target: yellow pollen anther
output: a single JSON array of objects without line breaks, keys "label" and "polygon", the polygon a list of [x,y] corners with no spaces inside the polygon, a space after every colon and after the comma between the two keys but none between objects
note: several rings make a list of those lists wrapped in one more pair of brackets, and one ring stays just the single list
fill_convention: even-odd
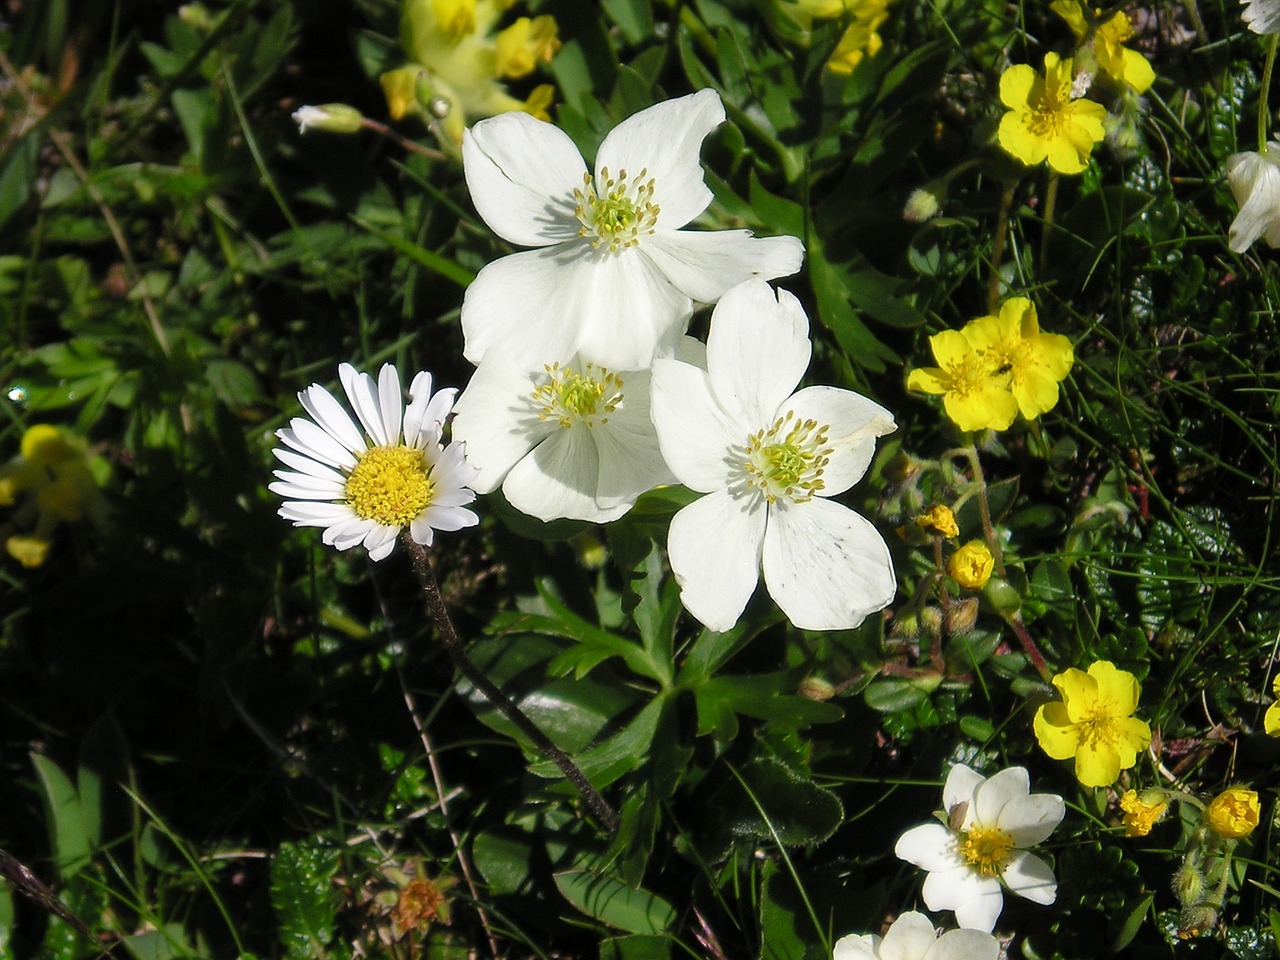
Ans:
[{"label": "yellow pollen anther", "polygon": [[541,408],[537,414],[542,421],[555,420],[566,430],[579,420],[590,428],[597,423],[608,424],[608,415],[615,411],[623,399],[623,380],[617,375],[602,367],[587,362],[582,372],[556,364],[544,366],[548,380],[538,385],[533,392],[533,401]]},{"label": "yellow pollen anther", "polygon": [[743,467],[747,486],[759,489],[770,504],[782,496],[796,503],[808,502],[826,486],[821,476],[833,450],[826,447],[828,426],[811,419],[802,421],[796,418],[793,411],[789,411],[769,428],[761,430],[747,438]]},{"label": "yellow pollen anther", "polygon": [[1006,832],[996,827],[976,827],[960,835],[961,839],[959,850],[961,857],[983,877],[997,877],[1007,864],[1014,849],[1014,839]]},{"label": "yellow pollen anther", "polygon": [[661,208],[654,202],[655,180],[648,177],[647,168],[629,179],[626,169],[620,170],[617,178],[611,177],[607,168],[602,168],[600,185],[595,185],[590,174],[584,174],[584,187],[573,191],[576,202],[575,215],[581,224],[579,235],[589,239],[593,247],[607,246],[611,252],[637,245],[641,234],[653,234]]},{"label": "yellow pollen anther", "polygon": [[402,446],[390,447],[375,447],[363,454],[347,479],[344,490],[347,503],[360,518],[395,527],[405,527],[429,506],[433,495],[433,484],[428,474],[428,467],[422,451]]}]

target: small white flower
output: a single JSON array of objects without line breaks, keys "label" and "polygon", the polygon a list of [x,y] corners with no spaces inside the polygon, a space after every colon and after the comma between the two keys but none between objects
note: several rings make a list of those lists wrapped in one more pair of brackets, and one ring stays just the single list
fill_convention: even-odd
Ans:
[{"label": "small white flower", "polygon": [[430,546],[434,530],[453,531],[477,524],[478,516],[465,508],[477,495],[468,487],[477,471],[465,461],[462,443],[441,444],[442,427],[450,412],[456,390],[451,388],[432,394],[430,373],[417,373],[410,388],[411,403],[405,409],[398,374],[393,364],[383,365],[377,382],[345,362],[339,366],[339,377],[364,434],[341,404],[322,386],[314,383],[298,395],[311,419],[295,418],[276,434],[286,447],[273,449],[274,455],[292,470],[276,470],[269,490],[288,499],[278,513],[296,526],[324,527],[323,542],[343,551],[362,544],[375,562],[390,554],[399,531],[407,526],[414,541]]},{"label": "small white flower", "polygon": [[1249,29],[1258,34],[1267,34],[1280,32],[1280,0],[1244,0],[1243,19]]},{"label": "small white flower", "polygon": [[837,941],[833,950],[833,960],[997,960],[1000,953],[1000,942],[991,934],[969,929],[950,930],[938,936],[931,921],[922,914],[914,911],[901,914],[890,927],[883,938],[876,935],[848,935]]},{"label": "small white flower", "polygon": [[1003,906],[1002,885],[1021,897],[1046,906],[1056,900],[1056,882],[1050,865],[1025,849],[1046,840],[1065,815],[1063,798],[1049,794],[1029,794],[1029,778],[1025,767],[1008,768],[987,779],[961,763],[952,767],[943,789],[943,803],[947,824],[929,823],[909,829],[897,840],[895,855],[927,871],[921,895],[930,910],[954,910],[959,926],[988,932],[992,930]]},{"label": "small white flower", "polygon": [[500,236],[513,244],[538,248],[506,256],[485,266],[466,291],[461,316],[467,358],[476,365],[493,349],[520,364],[534,357],[582,355],[588,361],[616,370],[647,369],[658,351],[671,355],[696,301],[712,303],[734,284],[751,277],[773,278],[795,273],[801,265],[803,245],[793,237],[755,238],[746,230],[700,232],[679,230],[705,210],[713,197],[704,182],[698,151],[704,138],[726,118],[717,93],[706,90],[652,106],[623,121],[603,139],[592,175],[570,138],[556,127],[515,111],[476,123],[463,138],[464,171],[473,202],[482,218]]},{"label": "small white flower", "polygon": [[[605,523],[625,515],[639,495],[661,484],[676,482],[660,453],[650,414],[650,371],[611,371],[575,357],[566,363],[552,362],[533,372],[501,355],[491,353],[483,360],[457,403],[452,436],[467,443],[468,459],[479,471],[473,487],[482,494],[501,486],[505,497],[520,511],[546,521],[565,518]],[[690,338],[684,338],[684,351],[702,346]]]},{"label": "small white flower", "polygon": [[295,110],[291,116],[298,125],[300,134],[304,134],[310,129],[316,129],[333,133],[354,133],[360,129],[364,121],[360,112],[351,106],[339,103],[334,103],[317,106],[306,105]]},{"label": "small white flower", "polygon": [[809,364],[808,319],[796,298],[785,290],[775,294],[766,282],[752,279],[726,292],[713,312],[707,344],[707,370],[674,358],[654,361],[652,412],[663,456],[678,479],[690,489],[707,494],[674,515],[668,537],[669,558],[685,607],[707,627],[721,632],[735,625],[762,573],[769,593],[795,626],[807,629],[850,628],[891,601],[897,588],[887,546],[870,522],[830,498],[844,492],[863,476],[875,450],[875,438],[896,429],[890,412],[854,392],[819,385],[792,393]]},{"label": "small white flower", "polygon": [[1244,152],[1231,155],[1227,161],[1226,170],[1229,186],[1240,209],[1229,230],[1229,247],[1233,252],[1244,253],[1255,240],[1262,236],[1272,248],[1280,247],[1280,141],[1270,141],[1262,153]]}]

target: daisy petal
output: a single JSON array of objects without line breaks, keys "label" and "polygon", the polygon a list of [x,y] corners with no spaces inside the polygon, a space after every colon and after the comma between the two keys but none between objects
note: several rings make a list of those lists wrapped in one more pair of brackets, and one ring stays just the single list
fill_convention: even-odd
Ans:
[{"label": "daisy petal", "polygon": [[384,364],[380,371],[378,385],[378,398],[381,417],[388,444],[399,444],[402,438],[401,433],[403,406],[403,399],[398,372],[393,364]]},{"label": "daisy petal", "polygon": [[334,397],[323,387],[318,384],[313,384],[299,394],[299,398],[304,408],[318,426],[352,453],[364,453],[368,446],[348,414]]},{"label": "daisy petal", "polygon": [[378,398],[378,392],[374,381],[369,375],[359,372],[350,364],[344,363],[339,366],[339,375],[346,394],[365,432],[377,446],[387,446],[392,442],[387,436]]}]

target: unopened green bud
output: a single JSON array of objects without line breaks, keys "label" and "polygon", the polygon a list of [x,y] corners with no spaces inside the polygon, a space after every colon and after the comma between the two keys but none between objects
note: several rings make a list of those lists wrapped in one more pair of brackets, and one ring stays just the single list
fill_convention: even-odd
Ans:
[{"label": "unopened green bud", "polygon": [[1184,862],[1172,878],[1172,889],[1180,904],[1185,907],[1190,907],[1197,903],[1203,895],[1205,884],[1203,875],[1195,865]]},{"label": "unopened green bud", "polygon": [[933,638],[941,636],[941,631],[944,621],[943,613],[939,608],[932,606],[926,606],[920,612],[920,620],[921,628],[928,637]]},{"label": "unopened green bud", "polygon": [[355,108],[344,104],[335,103],[316,106],[302,106],[292,114],[293,120],[299,124],[299,133],[306,133],[310,128],[333,133],[348,134],[358,131],[363,123],[363,115]]},{"label": "unopened green bud", "polygon": [[798,686],[797,693],[802,697],[816,701],[824,701],[829,700],[834,696],[836,691],[834,685],[824,679],[811,676],[803,679]]},{"label": "unopened green bud", "polygon": [[992,576],[984,588],[984,594],[995,610],[1004,617],[1012,616],[1018,612],[1022,605],[1022,598],[1018,591],[1005,579]]},{"label": "unopened green bud", "polygon": [[913,457],[907,454],[898,454],[889,459],[883,469],[884,476],[890,481],[896,483],[904,482],[914,475],[919,469],[919,462]]},{"label": "unopened green bud", "polygon": [[188,3],[180,7],[177,12],[180,21],[194,29],[208,33],[215,27],[215,21],[206,7],[199,3]]},{"label": "unopened green bud", "polygon": [[962,636],[972,631],[978,615],[979,603],[977,597],[967,597],[951,602],[948,606],[946,612],[946,625],[948,634],[952,636]]},{"label": "unopened green bud", "polygon": [[911,609],[895,616],[890,627],[890,636],[895,639],[904,640],[913,640],[919,635],[920,627],[920,621],[916,612]]}]

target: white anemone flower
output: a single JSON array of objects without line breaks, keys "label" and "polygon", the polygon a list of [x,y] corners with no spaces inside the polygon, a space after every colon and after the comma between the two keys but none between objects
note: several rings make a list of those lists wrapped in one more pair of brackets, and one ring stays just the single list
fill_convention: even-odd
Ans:
[{"label": "white anemone flower", "polygon": [[1056,898],[1056,882],[1050,865],[1026,849],[1047,839],[1066,812],[1062,797],[1050,794],[1030,794],[1027,769],[1013,766],[986,779],[964,764],[952,766],[943,789],[943,805],[947,823],[928,823],[909,829],[897,840],[895,855],[927,871],[921,895],[930,910],[954,910],[958,925],[990,933],[1003,907],[1002,887],[1037,904],[1052,904]]},{"label": "white anemone flower", "polygon": [[[564,518],[603,523],[613,521],[627,512],[641,494],[657,486],[676,482],[660,453],[650,414],[650,371],[612,371],[576,357],[566,362],[552,361],[535,371],[492,352],[482,361],[457,403],[452,437],[467,442],[468,460],[479,470],[473,487],[482,494],[501,487],[508,501],[520,511],[545,521]],[[682,338],[681,355],[696,356],[702,345],[687,336]]]},{"label": "white anemone flower", "polygon": [[1280,32],[1280,0],[1244,0],[1243,19],[1249,29],[1258,34],[1267,34]]},{"label": "white anemone flower", "polygon": [[809,321],[797,299],[785,290],[775,294],[765,281],[749,280],[725,293],[713,313],[707,343],[707,369],[669,357],[657,360],[653,366],[652,413],[663,457],[682,484],[706,495],[678,511],[667,535],[669,559],[686,609],[709,629],[723,632],[735,624],[757,585],[761,570],[770,595],[796,627],[820,630],[850,628],[891,602],[897,587],[887,545],[870,522],[832,499],[862,478],[874,452],[876,438],[896,428],[890,412],[858,393],[827,386],[812,386],[793,393],[810,360]]},{"label": "white anemone flower", "polygon": [[833,960],[997,960],[1000,954],[1000,942],[991,934],[969,929],[950,930],[938,936],[932,923],[924,914],[912,911],[900,915],[886,932],[883,938],[877,935],[851,935],[843,937],[834,944]]},{"label": "white anemone flower", "polygon": [[1231,155],[1227,160],[1226,169],[1229,186],[1240,209],[1229,230],[1229,246],[1232,252],[1244,253],[1256,239],[1262,236],[1272,248],[1280,247],[1280,141],[1270,141],[1262,152],[1244,152]]},{"label": "white anemone flower", "polygon": [[362,544],[375,562],[391,554],[398,532],[407,527],[414,541],[429,547],[435,530],[454,531],[479,523],[476,514],[465,508],[477,495],[468,487],[477,473],[466,461],[463,443],[441,444],[442,427],[451,410],[456,390],[452,388],[432,394],[431,374],[420,371],[411,383],[409,407],[404,407],[399,375],[392,364],[383,365],[377,382],[345,362],[339,368],[340,379],[360,426],[326,388],[314,383],[298,395],[311,419],[295,418],[276,434],[285,446],[273,449],[274,455],[292,470],[274,470],[277,481],[268,485],[270,490],[286,499],[278,514],[298,526],[323,527],[322,542],[343,551]]},{"label": "white anemone flower", "polygon": [[564,131],[517,111],[480,121],[463,135],[464,174],[477,211],[494,232],[515,245],[538,248],[503,257],[485,266],[466,290],[461,314],[465,357],[476,365],[495,349],[520,364],[529,356],[580,356],[612,370],[647,369],[658,353],[672,354],[695,302],[712,303],[740,281],[753,277],[771,279],[796,273],[802,263],[803,245],[794,237],[755,238],[746,230],[695,232],[680,229],[704,211],[713,197],[704,182],[699,153],[702,140],[726,118],[717,93],[706,90],[647,108],[615,126],[600,145],[593,174]]}]

